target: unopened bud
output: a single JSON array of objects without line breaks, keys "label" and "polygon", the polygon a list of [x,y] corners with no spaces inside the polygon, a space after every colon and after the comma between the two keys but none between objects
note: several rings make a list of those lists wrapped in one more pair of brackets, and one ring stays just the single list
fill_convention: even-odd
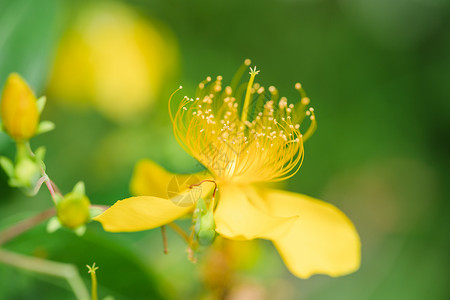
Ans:
[{"label": "unopened bud", "polygon": [[33,189],[41,176],[41,171],[39,166],[36,161],[29,157],[22,157],[17,163],[14,170],[14,176],[13,181],[16,186],[25,188],[26,189]]},{"label": "unopened bud", "polygon": [[196,234],[200,245],[206,246],[211,245],[214,241],[216,235],[215,228],[215,223],[213,213],[211,210],[207,209],[204,201],[201,197],[197,203],[197,219],[195,229]]},{"label": "unopened bud", "polygon": [[36,103],[36,98],[27,83],[16,73],[12,73],[8,78],[4,88],[1,100],[1,106],[0,111],[2,120],[2,124],[4,131],[17,141],[27,140],[35,135],[39,120],[39,116],[38,107]]},{"label": "unopened bud", "polygon": [[[90,219],[90,214],[89,210],[90,202],[88,198],[84,193],[84,185],[81,190],[79,186],[83,184],[79,182],[75,187],[73,191],[64,196],[64,197],[57,205],[57,215],[59,220],[62,225],[66,227],[71,229],[75,229],[81,226],[86,224]],[[83,190],[83,192],[79,191]]]}]

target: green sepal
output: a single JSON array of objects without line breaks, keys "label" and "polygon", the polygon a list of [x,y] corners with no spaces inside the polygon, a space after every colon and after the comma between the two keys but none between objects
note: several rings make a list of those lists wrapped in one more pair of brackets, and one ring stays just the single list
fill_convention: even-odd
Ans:
[{"label": "green sepal", "polygon": [[63,196],[62,196],[59,194],[55,194],[53,198],[54,198],[56,205],[62,201],[64,199]]},{"label": "green sepal", "polygon": [[52,217],[47,224],[46,229],[46,230],[48,233],[52,233],[63,227],[58,218],[55,216],[56,217]]},{"label": "green sepal", "polygon": [[103,209],[98,207],[94,207],[90,206],[89,209],[89,211],[91,219],[101,214],[106,210]]},{"label": "green sepal", "polygon": [[46,154],[46,150],[45,146],[40,146],[35,152],[35,158],[37,162],[44,171],[46,170],[46,166],[44,162],[45,154]]},{"label": "green sepal", "polygon": [[35,155],[36,159],[43,161],[45,157],[46,151],[46,150],[45,146],[40,146],[42,147],[37,148],[35,152]]},{"label": "green sepal", "polygon": [[37,100],[36,104],[38,109],[39,114],[42,114],[42,112],[46,104],[47,99],[46,96],[42,96]]},{"label": "green sepal", "polygon": [[8,181],[8,185],[11,187],[15,188],[19,188],[23,187],[23,183],[19,180],[18,180],[15,178],[10,178]]},{"label": "green sepal", "polygon": [[81,225],[83,226],[80,226],[77,228],[73,230],[76,235],[79,236],[83,236],[85,234],[86,230],[86,226],[85,225]]},{"label": "green sepal", "polygon": [[49,121],[41,121],[38,126],[37,130],[36,131],[36,135],[45,133],[50,131],[54,129],[55,128],[55,124],[53,122]]},{"label": "green sepal", "polygon": [[85,186],[83,181],[80,181],[76,183],[72,191],[75,194],[81,197],[81,196],[85,196]]},{"label": "green sepal", "polygon": [[12,161],[9,158],[2,156],[0,158],[0,165],[10,179],[11,178],[14,176],[14,165]]}]

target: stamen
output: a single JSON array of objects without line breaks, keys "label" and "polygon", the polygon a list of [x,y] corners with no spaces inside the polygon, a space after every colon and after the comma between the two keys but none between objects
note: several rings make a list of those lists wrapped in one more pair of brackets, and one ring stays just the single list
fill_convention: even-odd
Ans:
[{"label": "stamen", "polygon": [[[293,175],[298,169],[303,159],[303,141],[300,131],[301,120],[309,113],[311,121],[310,127],[305,134],[305,138],[309,138],[316,126],[316,121],[312,110],[306,110],[309,101],[300,84],[294,85],[302,97],[298,104],[289,104],[285,97],[279,99],[279,94],[276,88],[272,86],[266,89],[254,82],[258,71],[251,67],[249,81],[240,85],[238,80],[229,86],[222,87],[222,77],[218,75],[217,79],[208,84],[208,80],[204,81],[205,86],[194,97],[198,101],[192,101],[188,98],[183,99],[176,114],[171,118],[174,125],[175,137],[182,147],[210,170],[214,177],[227,181],[228,180],[243,182],[264,181],[276,181],[285,179]],[[265,95],[269,91],[271,97],[270,101],[265,101]],[[250,62],[246,61],[243,68],[245,69]],[[243,75],[236,74],[235,79]],[[209,203],[215,205],[215,200]],[[255,110],[254,117],[251,110]]]},{"label": "stamen", "polygon": [[161,226],[162,239],[163,239],[164,254],[168,254],[168,243],[167,239],[166,230],[165,226]]},{"label": "stamen", "polygon": [[171,95],[169,99],[168,104],[169,116],[173,124],[174,120],[173,115],[172,116],[171,102],[174,95],[176,93],[184,87],[180,86],[179,87],[179,88],[174,91]]},{"label": "stamen", "polygon": [[235,91],[247,67],[249,67],[251,63],[251,60],[249,59],[245,59],[244,63],[240,66],[238,70],[234,76],[230,84],[231,89],[234,91]]},{"label": "stamen", "polygon": [[315,131],[317,127],[317,122],[315,117],[314,110],[313,108],[310,108],[307,112],[308,115],[310,115],[311,124],[306,132],[303,136],[303,141],[305,141],[309,139]]}]

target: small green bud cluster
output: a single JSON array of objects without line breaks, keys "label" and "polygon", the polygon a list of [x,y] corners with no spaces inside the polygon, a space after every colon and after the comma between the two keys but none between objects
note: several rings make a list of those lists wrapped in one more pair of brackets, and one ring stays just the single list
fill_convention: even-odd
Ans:
[{"label": "small green bud cluster", "polygon": [[42,97],[37,100],[33,92],[23,78],[16,73],[12,73],[7,80],[2,93],[0,111],[1,119],[0,130],[9,135],[15,142],[17,150],[14,162],[6,157],[0,157],[0,165],[8,176],[8,182],[10,186],[20,188],[29,196],[33,196],[37,194],[41,186],[45,181],[56,207],[57,215],[49,221],[47,228],[50,233],[61,227],[65,227],[73,230],[78,234],[83,234],[85,230],[85,224],[90,221],[90,202],[85,193],[84,183],[80,182],[76,184],[71,192],[63,196],[57,189],[46,173],[46,167],[44,163],[45,147],[40,147],[34,153],[28,140],[37,135],[52,130],[55,125],[49,121],[40,121],[40,116],[46,104],[46,98]]}]

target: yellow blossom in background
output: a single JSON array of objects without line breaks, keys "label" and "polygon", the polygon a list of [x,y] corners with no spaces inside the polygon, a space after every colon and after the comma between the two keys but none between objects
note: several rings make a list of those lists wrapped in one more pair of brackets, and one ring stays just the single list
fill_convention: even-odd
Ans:
[{"label": "yellow blossom in background", "polygon": [[36,134],[39,120],[39,112],[36,98],[29,86],[19,74],[13,72],[8,78],[4,87],[1,99],[1,120],[4,131],[8,133],[11,137],[17,141],[27,140]]},{"label": "yellow blossom in background", "polygon": [[49,92],[53,98],[77,105],[84,103],[95,107],[106,116],[117,121],[126,121],[150,107],[160,94],[163,82],[174,72],[177,59],[177,52],[174,40],[168,29],[141,16],[131,8],[117,2],[101,2],[82,7],[82,11],[77,11],[71,24],[61,40],[56,56],[49,86]]},{"label": "yellow blossom in background", "polygon": [[[259,71],[250,68],[250,82],[238,85],[244,71],[251,63],[247,59],[228,86],[222,87],[222,77],[218,76],[214,81],[209,77],[199,84],[195,97],[185,96],[174,115],[169,108],[175,136],[182,147],[207,168],[218,188],[218,200],[210,196],[207,210],[213,213],[215,224],[207,229],[214,228],[219,235],[232,240],[251,240],[257,238],[272,240],[290,271],[298,277],[307,278],[314,274],[327,274],[331,276],[345,275],[358,269],[360,264],[360,240],[352,222],[335,206],[301,194],[260,187],[260,183],[284,180],[294,175],[300,168],[304,153],[303,142],[311,136],[316,127],[314,109],[308,108],[309,100],[299,83],[295,85],[301,96],[301,102],[290,105],[285,97],[280,97],[276,88],[271,86],[268,90],[253,82]],[[195,199],[198,203],[181,202],[162,193],[173,175],[148,161],[142,161],[133,176],[134,195],[143,195],[119,201],[95,219],[102,223],[105,230],[115,232],[151,229],[168,223],[194,210],[195,217],[206,193]],[[299,128],[307,117],[310,124],[302,135]],[[210,181],[204,182],[204,176],[199,178],[197,184],[210,187]],[[194,185],[185,185],[186,191]]]}]

